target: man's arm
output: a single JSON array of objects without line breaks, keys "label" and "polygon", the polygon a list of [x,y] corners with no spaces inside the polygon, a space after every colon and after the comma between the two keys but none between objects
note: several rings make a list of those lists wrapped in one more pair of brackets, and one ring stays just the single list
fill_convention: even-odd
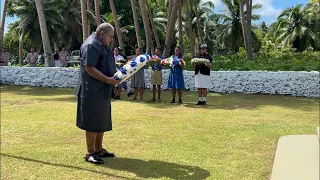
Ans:
[{"label": "man's arm", "polygon": [[116,80],[112,77],[108,77],[106,76],[102,73],[96,68],[94,66],[90,66],[86,65],[85,68],[86,72],[91,76],[96,79],[108,84],[115,85],[117,85],[122,80]]}]

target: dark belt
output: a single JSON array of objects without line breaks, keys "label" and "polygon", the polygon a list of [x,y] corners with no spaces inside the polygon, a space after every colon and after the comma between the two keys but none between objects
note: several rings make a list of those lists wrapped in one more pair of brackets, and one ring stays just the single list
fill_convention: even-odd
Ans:
[{"label": "dark belt", "polygon": [[162,71],[160,70],[152,70],[155,71]]}]

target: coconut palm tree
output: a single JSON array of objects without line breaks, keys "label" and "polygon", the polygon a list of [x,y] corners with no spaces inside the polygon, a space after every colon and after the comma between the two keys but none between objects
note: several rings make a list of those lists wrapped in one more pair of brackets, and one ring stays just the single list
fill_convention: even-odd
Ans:
[{"label": "coconut palm tree", "polygon": [[303,51],[304,50],[310,45],[315,44],[316,40],[316,35],[313,31],[309,22],[305,15],[305,11],[302,6],[302,4],[300,4],[296,6],[285,10],[279,15],[277,22],[277,38],[276,40],[282,44],[282,47],[289,46],[291,46],[299,51]]},{"label": "coconut palm tree", "polygon": [[119,23],[118,18],[114,4],[113,0],[109,0],[110,5],[114,19],[114,22],[116,31],[119,44],[120,48],[124,49],[125,48],[124,45],[122,37],[122,33],[121,32]]},{"label": "coconut palm tree", "polygon": [[[39,21],[36,19],[39,19],[37,11],[34,0],[20,0],[18,1],[9,1],[8,12],[9,15],[12,16],[14,15],[20,17],[19,25],[15,29],[15,33],[19,37],[20,41],[18,42],[22,43],[25,36],[29,37],[32,45],[39,51],[42,47],[41,45],[43,44],[41,36],[38,35],[41,34]],[[45,18],[47,27],[47,31],[48,31],[50,35],[49,39],[51,43],[52,42],[59,41],[55,38],[61,33],[61,29],[65,28],[64,24],[65,22],[64,18],[60,15],[60,10],[65,3],[61,0],[55,0],[53,1],[43,1],[43,5],[45,13]],[[22,54],[18,54],[21,58],[20,60],[22,61]],[[24,47],[21,43],[19,47]]]},{"label": "coconut palm tree", "polygon": [[[252,0],[246,0],[246,3],[243,2],[243,0],[239,0],[240,18],[242,29],[243,38],[246,50],[247,57],[248,59],[252,59],[252,47],[251,26],[251,22],[252,4]],[[246,10],[244,10],[244,5],[246,6]]]},{"label": "coconut palm tree", "polygon": [[68,50],[72,44],[82,42],[82,32],[81,5],[79,1],[80,0],[65,0],[65,3],[63,7],[61,7],[61,14],[63,17],[65,21],[64,22],[64,26],[66,27],[59,37],[60,40],[64,41],[60,43],[65,45]]},{"label": "coconut palm tree", "polygon": [[81,8],[82,22],[83,37],[83,41],[85,41],[86,38],[87,40],[88,34],[88,24],[87,15],[86,0],[80,0],[81,4]]},{"label": "coconut palm tree", "polygon": [[2,48],[2,47],[4,32],[4,27],[6,15],[8,4],[8,0],[5,0],[4,3],[3,11],[2,16],[0,27],[0,52]]},{"label": "coconut palm tree", "polygon": [[178,30],[179,34],[178,32],[179,36],[179,47],[180,45],[182,56],[184,53],[183,38],[183,27],[182,23],[183,25],[182,20],[182,5],[181,5],[178,11]]},{"label": "coconut palm tree", "polygon": [[190,41],[190,51],[193,57],[195,56],[195,51],[194,42],[195,44],[194,36],[192,28],[192,22],[189,6],[190,5],[188,0],[185,0],[185,6],[187,18],[188,34]]},{"label": "coconut palm tree", "polygon": [[94,0],[95,10],[95,16],[96,26],[99,26],[101,24],[100,13],[100,0]]},{"label": "coconut palm tree", "polygon": [[139,25],[138,18],[136,10],[136,4],[135,0],[130,0],[132,10],[134,22],[136,37],[138,45],[138,47],[141,47],[142,49],[142,43],[139,30]]},{"label": "coconut palm tree", "polygon": [[[240,12],[239,1],[237,0],[222,0],[223,4],[227,7],[226,8],[223,12],[223,14],[218,14],[219,19],[215,33],[217,36],[217,42],[220,47],[224,47],[233,52],[237,52],[239,51],[239,47],[243,47],[244,45],[243,39],[242,36],[242,28],[240,18]],[[256,4],[252,6],[252,9],[257,9],[261,8],[261,4]],[[255,15],[253,14],[251,19],[253,20],[257,20],[261,17],[259,15]],[[253,32],[251,31],[251,33],[255,33]]]},{"label": "coconut palm tree", "polygon": [[142,18],[144,26],[146,38],[146,51],[149,55],[152,50],[152,54],[154,54],[153,52],[154,48],[152,48],[153,44],[152,41],[151,32],[149,24],[149,20],[147,11],[146,6],[146,0],[139,0],[139,3],[141,11]]},{"label": "coconut palm tree", "polygon": [[45,57],[45,63],[47,67],[54,67],[55,65],[54,58],[53,60],[53,55],[51,50],[49,37],[48,33],[47,28],[44,11],[42,0],[35,0],[36,7],[39,19],[39,21],[43,46]]},{"label": "coconut palm tree", "polygon": [[152,14],[151,9],[148,1],[146,1],[147,12],[149,17],[150,22],[153,32],[156,42],[157,47],[161,47],[160,41],[159,38],[157,31],[157,29],[154,22],[153,13]]},{"label": "coconut palm tree", "polygon": [[178,11],[180,8],[181,4],[181,0],[174,0],[174,1],[170,17],[170,21],[168,21],[168,25],[166,31],[165,45],[164,49],[163,54],[164,57],[168,57],[171,51],[171,48],[173,43],[174,31],[175,24],[177,19]]}]

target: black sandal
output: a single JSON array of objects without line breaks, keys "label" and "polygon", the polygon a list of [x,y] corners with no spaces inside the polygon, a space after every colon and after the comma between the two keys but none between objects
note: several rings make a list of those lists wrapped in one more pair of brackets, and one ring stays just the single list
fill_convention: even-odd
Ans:
[{"label": "black sandal", "polygon": [[102,164],[105,162],[96,154],[98,153],[94,153],[90,154],[86,154],[84,158],[86,162],[89,162],[95,164]]},{"label": "black sandal", "polygon": [[95,153],[100,157],[111,157],[111,158],[115,157],[114,153],[110,152],[109,152],[103,148],[102,149],[102,150],[98,152]]}]

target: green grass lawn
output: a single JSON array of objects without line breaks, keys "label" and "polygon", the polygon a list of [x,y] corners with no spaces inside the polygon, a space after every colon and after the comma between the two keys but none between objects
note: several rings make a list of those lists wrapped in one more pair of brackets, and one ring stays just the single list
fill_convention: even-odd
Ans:
[{"label": "green grass lawn", "polygon": [[105,134],[104,144],[105,148],[116,153],[117,158],[111,159],[105,159],[105,164],[98,166],[84,162],[83,157],[86,151],[84,132],[75,126],[76,108],[76,99],[73,95],[73,89],[39,88],[15,86],[1,86],[1,179],[11,180],[28,179],[139,179],[189,179],[193,180],[204,179],[237,179],[264,180],[270,177],[275,152],[278,139],[282,136],[296,134],[316,134],[319,118],[319,99],[302,98],[283,96],[229,94],[222,94],[212,93],[208,94],[208,107],[198,107],[194,105],[197,101],[196,92],[183,92],[184,104],[170,104],[170,91],[163,92],[162,103],[150,103],[151,91],[146,91],[145,100],[132,102],[128,97],[112,102],[113,116],[113,130]]}]

